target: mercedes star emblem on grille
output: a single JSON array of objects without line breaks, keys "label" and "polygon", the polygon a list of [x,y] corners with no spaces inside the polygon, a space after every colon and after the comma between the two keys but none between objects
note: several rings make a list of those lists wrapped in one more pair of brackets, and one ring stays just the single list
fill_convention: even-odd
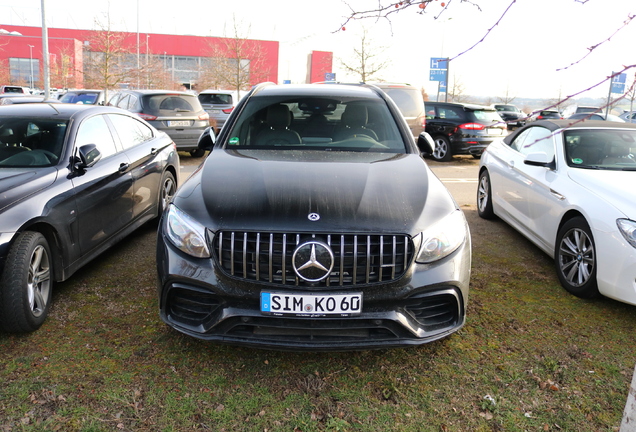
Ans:
[{"label": "mercedes star emblem on grille", "polygon": [[308,215],[308,219],[311,221],[318,221],[320,219],[320,215],[317,213],[311,213]]},{"label": "mercedes star emblem on grille", "polygon": [[308,282],[317,282],[326,278],[330,273],[334,265],[334,255],[329,245],[320,241],[312,240],[298,245],[294,252],[292,259],[294,271],[300,278]]}]

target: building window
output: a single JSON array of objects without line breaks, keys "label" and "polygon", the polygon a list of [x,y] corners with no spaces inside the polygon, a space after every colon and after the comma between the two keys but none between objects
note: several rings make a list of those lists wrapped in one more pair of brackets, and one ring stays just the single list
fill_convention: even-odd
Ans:
[{"label": "building window", "polygon": [[30,86],[31,80],[31,74],[33,74],[33,86],[36,87],[39,82],[39,59],[17,58],[9,58],[11,83],[16,83],[23,82]]}]

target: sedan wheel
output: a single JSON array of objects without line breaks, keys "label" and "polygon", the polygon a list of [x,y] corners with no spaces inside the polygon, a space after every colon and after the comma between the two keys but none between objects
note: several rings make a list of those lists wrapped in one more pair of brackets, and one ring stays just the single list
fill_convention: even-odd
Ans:
[{"label": "sedan wheel", "polygon": [[561,228],[557,236],[557,248],[555,252],[555,261],[558,276],[563,287],[572,294],[582,298],[592,298],[599,295],[596,278],[596,258],[594,241],[588,224],[583,217],[577,217],[566,222]]},{"label": "sedan wheel", "polygon": [[171,172],[166,171],[163,176],[161,185],[160,196],[160,215],[165,210],[172,199],[176,190],[176,182]]},{"label": "sedan wheel", "polygon": [[10,332],[29,332],[37,330],[43,323],[48,314],[52,292],[52,263],[50,251],[46,238],[40,233],[27,231],[21,234],[10,249],[2,276],[0,280],[0,329]]},{"label": "sedan wheel", "polygon": [[488,171],[484,169],[479,176],[479,180],[477,192],[477,199],[478,213],[481,218],[487,219],[491,219],[495,216],[494,214],[492,202],[492,196],[490,179]]},{"label": "sedan wheel", "polygon": [[439,135],[434,137],[435,147],[432,157],[436,160],[442,162],[447,162],[452,159],[452,155],[450,147],[450,141],[444,136]]}]

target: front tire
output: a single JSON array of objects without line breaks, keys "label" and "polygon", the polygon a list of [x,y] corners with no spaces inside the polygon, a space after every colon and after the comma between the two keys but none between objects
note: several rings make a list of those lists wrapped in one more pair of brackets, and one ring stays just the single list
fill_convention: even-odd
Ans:
[{"label": "front tire", "polygon": [[175,179],[173,175],[170,171],[166,171],[163,175],[160,187],[159,202],[159,212],[158,216],[160,217],[165,210],[172,199],[177,189],[177,185]]},{"label": "front tire", "polygon": [[597,265],[594,242],[589,225],[583,217],[576,217],[566,222],[558,232],[555,254],[555,262],[559,279],[563,287],[572,294],[581,298],[593,298],[599,296],[596,276],[597,272]]},{"label": "front tire", "polygon": [[191,157],[196,158],[200,158],[205,154],[205,150],[203,149],[194,149],[196,150],[191,150],[190,153]]},{"label": "front tire", "polygon": [[479,177],[477,193],[477,201],[478,215],[484,219],[491,219],[495,217],[494,210],[493,212],[491,183],[488,171],[484,169],[480,174]]},{"label": "front tire", "polygon": [[52,297],[53,273],[53,262],[48,243],[46,239],[40,232],[27,231],[19,235],[9,252],[0,281],[0,330],[16,333],[25,333],[35,331],[43,324],[48,314]]},{"label": "front tire", "polygon": [[441,162],[447,162],[451,160],[452,156],[451,147],[449,139],[442,135],[434,136],[435,147],[432,156],[434,160]]}]

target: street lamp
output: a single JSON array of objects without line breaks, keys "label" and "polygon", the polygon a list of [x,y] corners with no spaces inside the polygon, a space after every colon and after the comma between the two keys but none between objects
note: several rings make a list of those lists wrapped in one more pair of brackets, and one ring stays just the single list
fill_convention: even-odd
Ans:
[{"label": "street lamp", "polygon": [[34,47],[34,46],[29,44],[30,52],[30,86],[31,92],[33,89],[34,82],[33,77],[33,60],[32,51]]}]

